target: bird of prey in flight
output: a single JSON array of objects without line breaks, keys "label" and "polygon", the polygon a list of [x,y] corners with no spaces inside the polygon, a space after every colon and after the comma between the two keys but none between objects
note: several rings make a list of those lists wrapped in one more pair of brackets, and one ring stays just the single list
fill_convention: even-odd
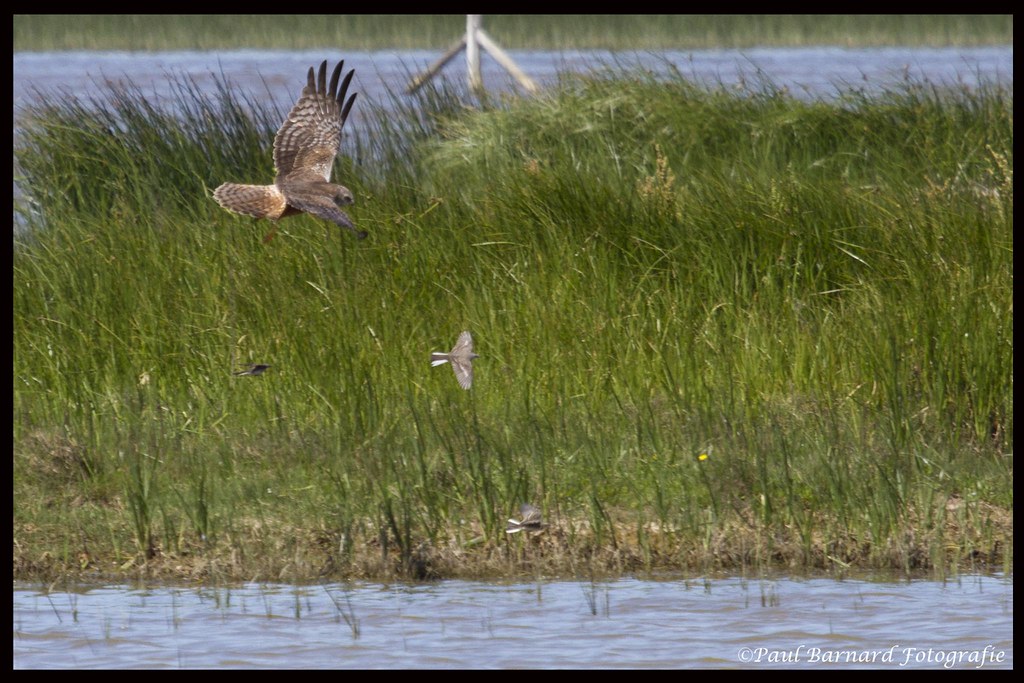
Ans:
[{"label": "bird of prey in flight", "polygon": [[212,196],[224,208],[235,213],[274,220],[274,227],[262,241],[269,242],[276,233],[277,221],[286,216],[307,213],[351,230],[360,240],[368,233],[357,229],[342,207],[354,203],[352,192],[345,186],[330,182],[333,163],[340,146],[343,127],[356,97],[355,93],[345,100],[354,70],[350,70],[338,87],[344,61],[337,63],[328,85],[326,76],[327,64],[324,60],[315,76],[313,66],[309,69],[306,87],[275,136],[273,154],[277,174],[272,185],[257,185],[225,183],[216,188]]}]

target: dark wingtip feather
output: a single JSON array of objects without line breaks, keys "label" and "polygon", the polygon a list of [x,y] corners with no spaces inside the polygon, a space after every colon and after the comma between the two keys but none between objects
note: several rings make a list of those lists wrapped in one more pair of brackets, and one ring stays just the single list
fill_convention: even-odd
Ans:
[{"label": "dark wingtip feather", "polygon": [[336,97],[338,81],[344,64],[344,59],[338,63],[333,71],[329,88],[327,92],[330,98],[334,99]]},{"label": "dark wingtip feather", "polygon": [[349,85],[354,74],[354,69],[349,71],[342,83],[337,95],[337,101],[340,105],[344,101]]},{"label": "dark wingtip feather", "polygon": [[321,64],[319,69],[318,78],[318,92],[322,94],[326,94],[326,71],[327,63],[325,59]]},{"label": "dark wingtip feather", "polygon": [[358,93],[353,93],[344,107],[341,114],[341,125],[344,126],[346,120],[350,110],[355,100]]}]

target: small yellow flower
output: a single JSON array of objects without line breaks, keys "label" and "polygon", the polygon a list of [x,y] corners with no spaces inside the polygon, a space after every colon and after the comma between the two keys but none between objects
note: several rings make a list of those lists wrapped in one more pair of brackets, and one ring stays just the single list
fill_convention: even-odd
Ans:
[{"label": "small yellow flower", "polygon": [[698,456],[698,460],[702,462],[707,460],[709,456],[708,455],[707,453],[702,453]]}]

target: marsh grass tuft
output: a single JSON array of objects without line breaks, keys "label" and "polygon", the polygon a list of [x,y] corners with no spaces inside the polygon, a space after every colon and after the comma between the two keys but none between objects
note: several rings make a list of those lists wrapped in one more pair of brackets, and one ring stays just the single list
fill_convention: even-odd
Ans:
[{"label": "marsh grass tuft", "polygon": [[[24,200],[14,247],[14,564],[20,577],[146,571],[213,578],[415,577],[594,572],[785,565],[844,572],[854,566],[949,572],[967,564],[1012,567],[1012,92],[988,85],[972,90],[911,82],[873,99],[852,91],[835,102],[800,102],[765,83],[747,92],[695,86],[679,76],[608,70],[570,78],[542,97],[466,106],[458,89],[441,85],[396,106],[364,105],[368,131],[341,151],[375,163],[340,162],[336,172],[356,194],[353,216],[373,237],[358,243],[306,216],[287,220],[271,246],[258,243],[264,227],[221,211],[208,195],[223,179],[263,175],[280,113],[221,84],[211,96],[181,81],[174,101],[154,104],[130,86],[85,103],[53,94],[29,111],[15,151]],[[471,393],[429,369],[428,355],[462,329],[472,329],[480,356]],[[530,542],[506,538],[503,521],[526,499],[542,508],[550,528]],[[271,362],[274,370],[253,378],[233,376],[238,363]]]}]

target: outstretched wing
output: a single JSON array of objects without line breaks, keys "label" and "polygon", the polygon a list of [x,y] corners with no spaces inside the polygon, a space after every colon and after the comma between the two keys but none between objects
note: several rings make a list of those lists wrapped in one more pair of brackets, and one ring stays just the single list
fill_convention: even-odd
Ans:
[{"label": "outstretched wing", "polygon": [[354,70],[350,70],[339,87],[339,78],[345,61],[339,62],[334,70],[328,87],[326,76],[326,59],[320,66],[318,76],[314,80],[314,69],[310,67],[306,86],[276,135],[274,143],[274,159],[278,181],[296,174],[314,173],[325,181],[329,181],[333,162],[340,146],[342,129],[357,94],[344,101]]},{"label": "outstretched wing", "polygon": [[473,354],[473,343],[471,335],[469,331],[463,331],[460,335],[450,354],[450,360],[453,370],[458,382],[462,388],[467,390],[471,387],[473,379],[473,370],[472,366]]},{"label": "outstretched wing", "polygon": [[362,237],[366,235],[357,230],[348,215],[336,205],[330,197],[315,192],[303,191],[300,186],[288,185],[287,202],[289,206],[355,231]]},{"label": "outstretched wing", "polygon": [[451,362],[454,373],[459,384],[462,388],[467,390],[471,388],[473,377],[473,371],[471,361],[467,359],[452,357]]},{"label": "outstretched wing", "polygon": [[522,517],[522,521],[520,523],[525,526],[528,525],[540,525],[542,522],[542,514],[540,510],[531,504],[523,504],[520,508],[520,513]]},{"label": "outstretched wing", "polygon": [[458,338],[456,343],[451,352],[451,355],[455,356],[470,357],[473,353],[473,342],[471,334],[469,331],[463,331]]}]

